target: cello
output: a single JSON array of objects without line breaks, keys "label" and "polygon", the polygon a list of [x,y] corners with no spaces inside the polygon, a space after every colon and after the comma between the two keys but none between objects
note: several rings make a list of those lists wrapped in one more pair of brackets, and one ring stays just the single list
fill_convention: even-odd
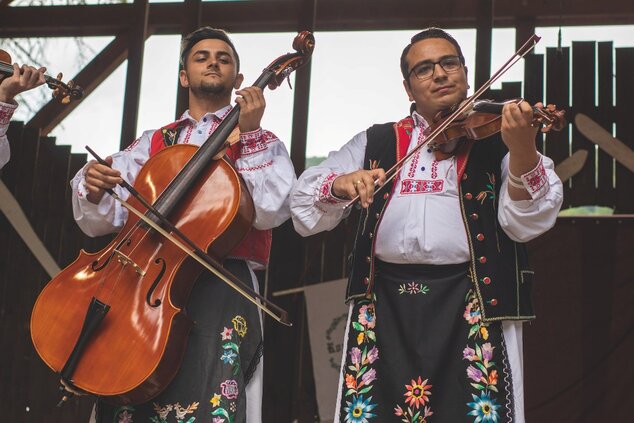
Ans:
[{"label": "cello", "polygon": [[[129,201],[118,200],[132,212],[121,231],[107,247],[96,253],[81,251],[79,257],[45,286],[34,305],[31,321],[31,337],[36,350],[45,363],[71,387],[95,395],[112,404],[125,405],[146,402],[160,393],[174,377],[179,368],[193,323],[183,311],[194,283],[203,268],[208,269],[278,321],[288,324],[285,313],[233,276],[218,263],[249,232],[254,216],[254,207],[248,191],[233,166],[224,159],[216,160],[238,122],[239,106],[235,106],[212,135],[199,147],[188,144],[178,144],[161,150],[145,163],[132,187],[124,183],[132,194]],[[293,41],[295,52],[282,55],[267,67],[253,85],[274,89],[296,69],[308,61],[314,47],[314,38],[310,32],[302,32]]]}]

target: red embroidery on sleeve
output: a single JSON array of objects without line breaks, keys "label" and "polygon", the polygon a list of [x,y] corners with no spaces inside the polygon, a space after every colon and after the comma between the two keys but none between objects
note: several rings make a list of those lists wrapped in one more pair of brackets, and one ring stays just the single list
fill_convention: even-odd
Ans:
[{"label": "red embroidery on sleeve", "polygon": [[540,157],[540,161],[536,168],[529,172],[521,176],[521,178],[530,193],[533,194],[537,192],[542,188],[548,183],[548,179],[543,163],[542,159]]},{"label": "red embroidery on sleeve", "polygon": [[340,200],[332,195],[332,185],[334,181],[338,176],[337,174],[333,172],[328,175],[324,180],[321,185],[319,189],[319,202],[329,204],[337,204],[346,200]]}]

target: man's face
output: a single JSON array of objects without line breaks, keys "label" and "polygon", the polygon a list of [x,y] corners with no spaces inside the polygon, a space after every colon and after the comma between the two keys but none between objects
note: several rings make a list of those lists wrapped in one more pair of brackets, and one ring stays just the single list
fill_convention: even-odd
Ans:
[{"label": "man's face", "polygon": [[240,88],[243,78],[242,74],[237,73],[235,57],[230,46],[222,40],[214,39],[204,39],[195,44],[188,54],[184,70],[180,70],[180,77],[181,85],[200,95],[231,95],[232,90]]},{"label": "man's face", "polygon": [[[404,84],[409,100],[415,102],[417,112],[423,116],[429,123],[439,111],[444,110],[465,99],[468,87],[467,82],[466,67],[461,65],[458,69],[452,72],[447,72],[438,64],[432,65],[434,74],[430,78],[421,80],[415,76],[415,72],[411,72]],[[408,71],[420,66],[428,66],[433,62],[438,62],[444,58],[459,55],[451,42],[442,38],[430,38],[419,41],[412,45],[406,57],[408,65]]]}]

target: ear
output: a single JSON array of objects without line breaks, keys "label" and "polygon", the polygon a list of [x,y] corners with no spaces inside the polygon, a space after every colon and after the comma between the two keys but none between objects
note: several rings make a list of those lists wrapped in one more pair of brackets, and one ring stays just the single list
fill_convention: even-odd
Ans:
[{"label": "ear", "polygon": [[183,69],[179,71],[179,77],[180,83],[182,87],[187,88],[189,87],[189,84],[187,74],[185,70]]},{"label": "ear", "polygon": [[240,88],[244,80],[244,78],[243,74],[239,73],[238,73],[235,80],[234,85],[234,89],[236,89],[236,90]]},{"label": "ear", "polygon": [[411,89],[407,80],[403,80],[403,85],[408,96],[409,100],[409,101],[414,102],[414,99],[411,92]]}]

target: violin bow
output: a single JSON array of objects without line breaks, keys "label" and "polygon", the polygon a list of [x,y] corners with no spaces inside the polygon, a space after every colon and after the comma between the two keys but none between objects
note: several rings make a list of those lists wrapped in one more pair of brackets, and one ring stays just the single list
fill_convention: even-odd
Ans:
[{"label": "violin bow", "polygon": [[[541,38],[534,33],[489,79],[471,96],[464,100],[457,109],[453,112],[433,131],[429,134],[425,140],[416,146],[406,155],[389,169],[386,172],[386,180],[384,184],[374,191],[374,196],[390,181],[395,177],[406,162],[410,159],[424,146],[431,142],[459,117],[466,111],[471,108],[476,100],[516,63],[535,47]],[[359,200],[360,196],[357,195],[342,207],[346,210]],[[377,183],[375,180],[375,187]]]}]

